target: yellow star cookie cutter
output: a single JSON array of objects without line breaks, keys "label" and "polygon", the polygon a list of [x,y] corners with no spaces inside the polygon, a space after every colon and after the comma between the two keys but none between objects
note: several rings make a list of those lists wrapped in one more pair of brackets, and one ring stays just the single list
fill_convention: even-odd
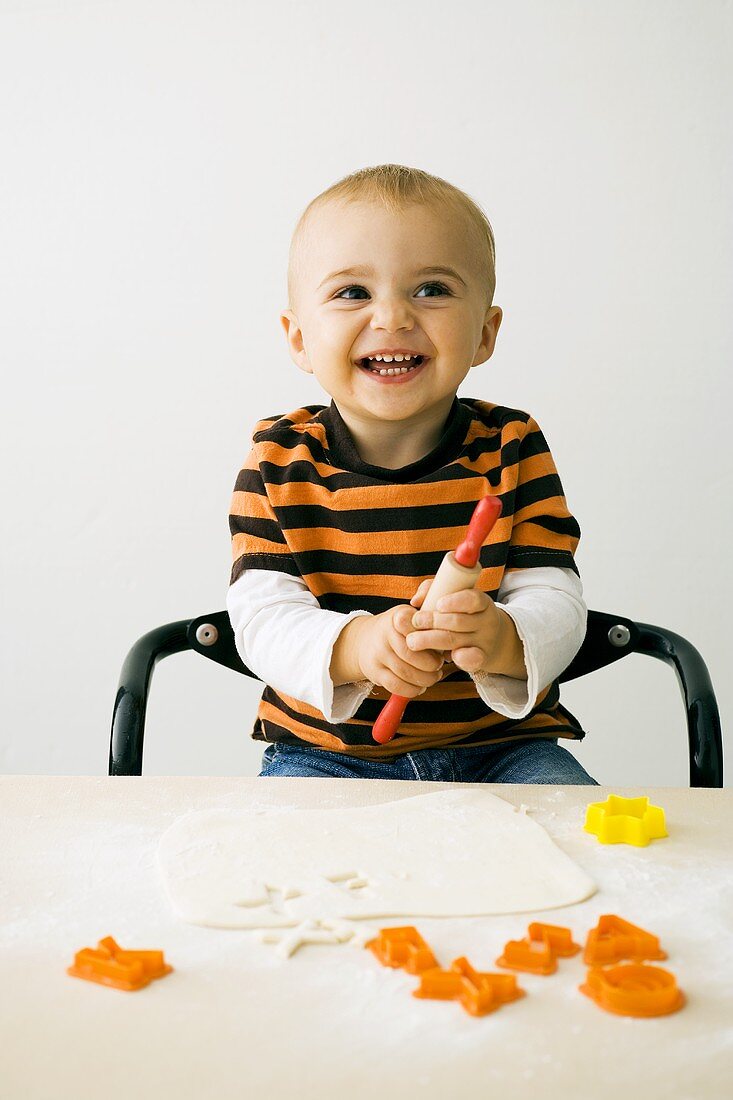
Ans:
[{"label": "yellow star cookie cutter", "polygon": [[596,836],[602,844],[624,843],[639,846],[647,846],[650,840],[667,837],[664,811],[661,807],[650,805],[648,797],[628,798],[611,794],[605,802],[592,803],[587,806],[584,830]]}]

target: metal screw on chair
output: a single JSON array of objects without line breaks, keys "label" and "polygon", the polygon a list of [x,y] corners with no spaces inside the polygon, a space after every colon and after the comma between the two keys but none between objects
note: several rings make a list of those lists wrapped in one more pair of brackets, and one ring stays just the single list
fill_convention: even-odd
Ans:
[{"label": "metal screw on chair", "polygon": [[620,647],[627,645],[631,638],[631,634],[628,628],[622,624],[617,624],[610,629],[608,633],[608,638],[610,643],[615,646]]},{"label": "metal screw on chair", "polygon": [[196,631],[196,638],[199,643],[204,646],[210,646],[215,644],[219,637],[219,633],[216,627],[210,623],[205,623],[199,625]]}]

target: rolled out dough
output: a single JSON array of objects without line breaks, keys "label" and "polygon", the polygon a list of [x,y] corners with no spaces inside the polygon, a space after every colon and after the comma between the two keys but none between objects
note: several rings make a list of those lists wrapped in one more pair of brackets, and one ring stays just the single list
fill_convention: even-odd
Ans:
[{"label": "rolled out dough", "polygon": [[359,808],[321,809],[213,810],[194,812],[177,819],[160,840],[159,863],[165,885],[178,916],[192,923],[225,928],[292,927],[308,919],[351,919],[403,916],[470,916],[546,910],[579,902],[595,892],[595,884],[550,838],[543,828],[508,803],[481,789],[441,791]]}]

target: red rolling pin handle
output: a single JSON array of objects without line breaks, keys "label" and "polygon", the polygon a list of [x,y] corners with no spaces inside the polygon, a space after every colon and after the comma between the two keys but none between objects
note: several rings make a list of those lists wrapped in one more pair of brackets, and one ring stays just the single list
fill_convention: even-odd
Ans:
[{"label": "red rolling pin handle", "polygon": [[[472,516],[466,536],[455,551],[446,554],[426,595],[421,609],[434,610],[437,603],[442,596],[473,587],[481,574],[481,568],[478,562],[481,548],[492,529],[501,512],[501,501],[496,497],[488,495],[478,502]],[[372,736],[380,744],[388,743],[396,734],[409,698],[392,694],[374,724]]]},{"label": "red rolling pin handle", "polygon": [[393,738],[399,726],[409,698],[398,695],[392,694],[380,713],[374,725],[372,733],[373,739],[380,744],[385,744]]}]

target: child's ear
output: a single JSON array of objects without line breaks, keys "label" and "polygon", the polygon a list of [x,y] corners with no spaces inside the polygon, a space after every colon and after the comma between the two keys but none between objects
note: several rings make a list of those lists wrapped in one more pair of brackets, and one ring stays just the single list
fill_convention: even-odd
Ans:
[{"label": "child's ear", "polygon": [[298,367],[308,373],[312,373],[304,346],[303,335],[296,316],[292,310],[288,309],[281,313],[280,320],[286,335],[291,357]]},{"label": "child's ear", "polygon": [[471,366],[477,366],[487,361],[493,353],[499,328],[503,317],[503,312],[500,307],[492,306],[487,312],[482,330],[482,339]]}]

